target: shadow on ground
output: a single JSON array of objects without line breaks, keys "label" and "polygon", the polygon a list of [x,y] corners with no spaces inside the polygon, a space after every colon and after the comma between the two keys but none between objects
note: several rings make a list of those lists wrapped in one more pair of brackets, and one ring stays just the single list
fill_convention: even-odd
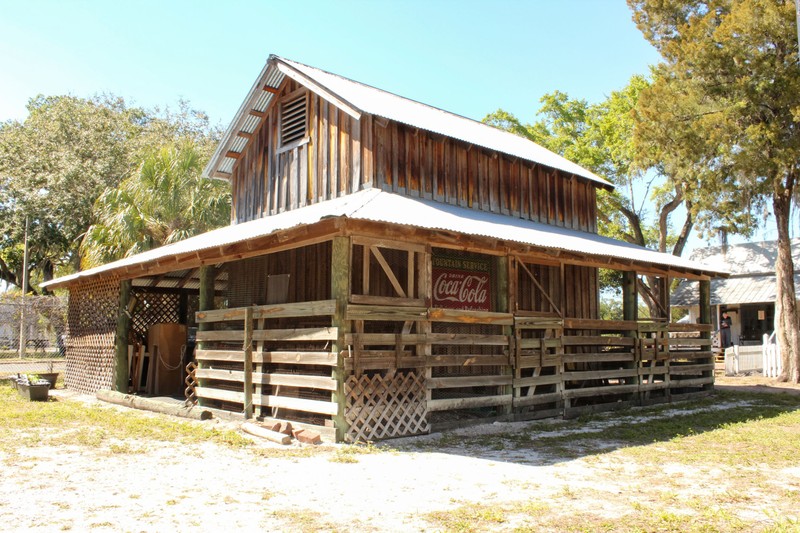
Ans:
[{"label": "shadow on ground", "polygon": [[[624,410],[591,415],[570,420],[552,419],[527,422],[495,423],[436,434],[388,441],[387,445],[406,451],[428,451],[533,466],[545,466],[629,448],[653,445],[668,445],[686,437],[692,437],[701,449],[695,452],[713,459],[713,453],[724,454],[730,443],[725,442],[726,435],[712,436],[712,432],[722,432],[738,425],[755,424],[768,424],[770,420],[788,413],[800,412],[800,391],[760,385],[745,387],[721,385],[714,394],[698,400],[647,407],[636,407]],[[759,432],[747,429],[747,434]],[[800,426],[793,431],[800,432]]]}]

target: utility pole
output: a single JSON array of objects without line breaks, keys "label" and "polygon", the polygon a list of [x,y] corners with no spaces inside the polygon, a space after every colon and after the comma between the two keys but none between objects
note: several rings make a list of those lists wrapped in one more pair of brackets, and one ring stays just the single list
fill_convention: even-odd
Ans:
[{"label": "utility pole", "polygon": [[26,295],[28,291],[28,245],[29,219],[26,215],[24,246],[22,280],[22,296],[21,301],[20,324],[19,347],[19,355],[20,359],[24,358],[26,354],[27,337],[26,318],[25,314],[26,306]]}]

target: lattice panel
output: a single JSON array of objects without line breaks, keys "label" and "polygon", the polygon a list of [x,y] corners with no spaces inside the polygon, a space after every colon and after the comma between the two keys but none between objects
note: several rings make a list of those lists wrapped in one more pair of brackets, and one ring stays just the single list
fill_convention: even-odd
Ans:
[{"label": "lattice panel", "polygon": [[118,278],[91,280],[70,288],[68,307],[65,386],[82,392],[92,394],[101,389],[108,389],[112,386],[115,349],[115,340],[120,283]]},{"label": "lattice panel", "polygon": [[346,383],[347,401],[345,415],[349,427],[346,439],[350,442],[366,442],[388,438],[428,433],[430,429],[427,419],[426,394],[424,375],[416,371],[401,371],[390,375],[372,375],[350,376]]},{"label": "lattice panel", "polygon": [[164,323],[180,323],[180,295],[176,293],[158,293],[139,291],[135,291],[134,294],[137,300],[132,314],[131,327],[131,333],[141,343],[145,343],[148,328],[153,324]]}]

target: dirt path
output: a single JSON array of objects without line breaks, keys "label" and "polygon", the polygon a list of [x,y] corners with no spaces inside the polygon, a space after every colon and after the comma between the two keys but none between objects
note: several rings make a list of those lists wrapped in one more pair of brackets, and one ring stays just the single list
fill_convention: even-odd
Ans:
[{"label": "dirt path", "polygon": [[[798,520],[797,507],[767,499],[772,490],[800,501],[800,464],[777,472],[755,463],[742,469],[712,463],[690,466],[680,462],[634,461],[610,441],[607,453],[568,454],[556,459],[534,447],[499,447],[491,435],[527,431],[534,443],[539,436],[553,437],[552,422],[492,424],[455,432],[393,441],[378,453],[350,454],[347,447],[333,446],[312,450],[259,443],[254,449],[233,450],[207,442],[182,446],[160,442],[111,442],[96,446],[29,445],[21,434],[19,448],[12,453],[0,453],[0,529],[7,531],[228,531],[435,531],[458,529],[465,531],[560,530],[578,520],[584,529],[621,530],[626,525],[648,530],[680,531],[685,523],[681,513],[692,513],[714,525],[714,511],[730,523],[774,525],[775,516]],[[442,512],[449,520],[464,515],[464,529],[435,519]],[[571,429],[577,432],[602,430],[602,421]],[[734,403],[705,409],[736,409]],[[767,385],[747,383],[758,390]],[[669,409],[657,416],[670,418]],[[731,386],[725,378],[719,388]]]}]

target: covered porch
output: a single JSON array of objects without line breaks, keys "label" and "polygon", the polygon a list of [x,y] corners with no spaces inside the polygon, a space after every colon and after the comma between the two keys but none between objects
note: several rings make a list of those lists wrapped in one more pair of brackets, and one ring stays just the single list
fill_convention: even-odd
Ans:
[{"label": "covered porch", "polygon": [[[110,387],[124,392],[142,386],[129,356],[141,331],[159,323],[182,324],[187,327],[177,392],[203,405],[249,417],[276,418],[313,427],[332,441],[367,441],[437,431],[469,423],[565,416],[641,404],[672,401],[709,392],[713,386],[709,278],[715,274],[694,263],[590,234],[377,192],[361,198],[346,197],[321,204],[314,212],[290,212],[222,229],[54,282],[70,288],[67,386],[88,392]],[[700,321],[691,325],[670,323],[666,289],[673,276],[700,281]],[[624,321],[599,321],[599,267],[622,273]],[[639,274],[659,278],[659,316],[639,319],[636,286]],[[197,350],[190,349],[194,327]]]}]

